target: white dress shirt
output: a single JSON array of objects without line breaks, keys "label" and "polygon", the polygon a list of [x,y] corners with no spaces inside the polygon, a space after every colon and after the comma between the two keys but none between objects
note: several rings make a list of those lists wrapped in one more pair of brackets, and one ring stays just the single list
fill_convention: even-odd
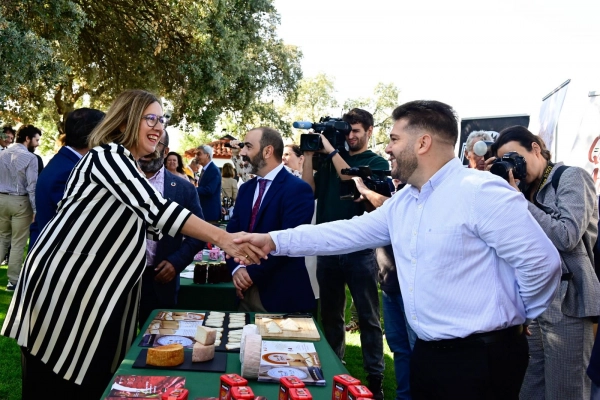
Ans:
[{"label": "white dress shirt", "polygon": [[551,301],[561,277],[560,257],[555,247],[529,212],[526,199],[512,188],[502,179],[490,173],[464,168],[455,157],[442,168],[420,190],[410,186],[399,192],[375,211],[352,219],[313,226],[309,225],[270,233],[278,249],[271,254],[295,256],[340,254],[392,244],[407,318],[411,326],[420,339],[428,341],[464,337],[476,333],[493,331],[520,324],[541,314]]}]

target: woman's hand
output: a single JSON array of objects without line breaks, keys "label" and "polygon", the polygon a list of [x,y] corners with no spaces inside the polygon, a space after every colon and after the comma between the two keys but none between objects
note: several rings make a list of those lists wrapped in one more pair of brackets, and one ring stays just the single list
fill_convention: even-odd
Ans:
[{"label": "woman's hand", "polygon": [[486,160],[485,159],[484,166],[485,164],[484,170],[489,172],[493,163],[497,158],[498,157],[491,157]]},{"label": "woman's hand", "polygon": [[240,232],[233,234],[228,233],[225,243],[219,243],[219,245],[227,254],[228,258],[233,258],[238,263],[243,265],[260,264],[260,259],[262,258],[267,259],[268,252],[263,251],[260,247],[253,244],[247,241],[236,241],[235,238],[243,236],[246,232]]},{"label": "woman's hand", "polygon": [[508,182],[516,191],[521,192],[518,186],[518,184],[519,182],[515,180],[513,175],[513,171],[511,168],[509,171],[509,178]]}]

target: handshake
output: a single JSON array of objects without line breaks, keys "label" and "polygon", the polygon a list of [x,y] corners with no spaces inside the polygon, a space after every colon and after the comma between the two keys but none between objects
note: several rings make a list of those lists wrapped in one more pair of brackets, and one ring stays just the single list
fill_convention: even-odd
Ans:
[{"label": "handshake", "polygon": [[239,251],[233,252],[227,252],[227,258],[233,258],[236,263],[243,265],[260,264],[260,258],[268,259],[268,254],[276,249],[276,245],[269,234],[239,232],[231,235],[233,246],[235,247],[244,249],[245,256],[240,256]]}]

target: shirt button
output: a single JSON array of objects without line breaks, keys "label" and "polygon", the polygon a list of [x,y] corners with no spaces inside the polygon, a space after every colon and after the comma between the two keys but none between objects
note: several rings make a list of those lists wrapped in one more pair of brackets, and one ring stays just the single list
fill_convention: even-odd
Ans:
[{"label": "shirt button", "polygon": [[421,203],[418,207],[418,209],[423,209],[421,208],[423,207]]},{"label": "shirt button", "polygon": [[416,259],[412,259],[412,265],[416,265]]},{"label": "shirt button", "polygon": [[412,316],[412,320],[416,320],[417,319],[416,316]]},{"label": "shirt button", "polygon": [[413,230],[413,236],[416,236],[417,234],[416,230]]},{"label": "shirt button", "polygon": [[413,288],[411,286],[409,289],[410,292],[413,292]]}]

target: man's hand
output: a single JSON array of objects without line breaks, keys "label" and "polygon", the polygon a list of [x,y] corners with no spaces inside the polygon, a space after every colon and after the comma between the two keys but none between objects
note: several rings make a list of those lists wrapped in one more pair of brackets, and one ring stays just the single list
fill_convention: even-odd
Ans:
[{"label": "man's hand", "polygon": [[267,259],[268,252],[263,251],[260,247],[253,244],[246,240],[235,241],[235,237],[240,237],[247,234],[244,232],[240,232],[235,234],[227,233],[226,240],[222,243],[217,243],[221,249],[223,249],[227,254],[227,258],[233,258],[236,263],[244,265],[256,264],[260,264],[260,259],[262,258]]},{"label": "man's hand", "polygon": [[324,148],[318,151],[325,154],[329,154],[335,150],[326,137],[322,134],[320,134],[321,141]]},{"label": "man's hand", "polygon": [[357,176],[353,176],[352,179],[355,183],[357,189],[361,195],[361,197],[354,201],[362,201],[366,200],[366,195],[367,191],[371,191],[370,190],[364,183],[361,177]]},{"label": "man's hand", "polygon": [[233,275],[233,283],[237,290],[243,291],[249,288],[253,283],[245,267],[239,267]]},{"label": "man's hand", "polygon": [[[262,254],[268,254],[272,251],[276,250],[275,244],[271,238],[270,234],[258,234],[256,233],[252,234],[243,232],[239,232],[236,236],[233,241],[238,244],[245,243],[251,245],[255,248],[259,249]],[[247,260],[240,258],[236,257],[234,260],[235,262],[243,265],[247,265]]]},{"label": "man's hand", "polygon": [[158,283],[165,284],[171,282],[175,277],[177,273],[173,265],[167,260],[163,260],[154,270],[159,273],[155,276],[155,281],[160,282]]},{"label": "man's hand", "polygon": [[236,296],[241,300],[245,299],[244,298],[243,293],[241,290],[237,289],[236,290]]}]

